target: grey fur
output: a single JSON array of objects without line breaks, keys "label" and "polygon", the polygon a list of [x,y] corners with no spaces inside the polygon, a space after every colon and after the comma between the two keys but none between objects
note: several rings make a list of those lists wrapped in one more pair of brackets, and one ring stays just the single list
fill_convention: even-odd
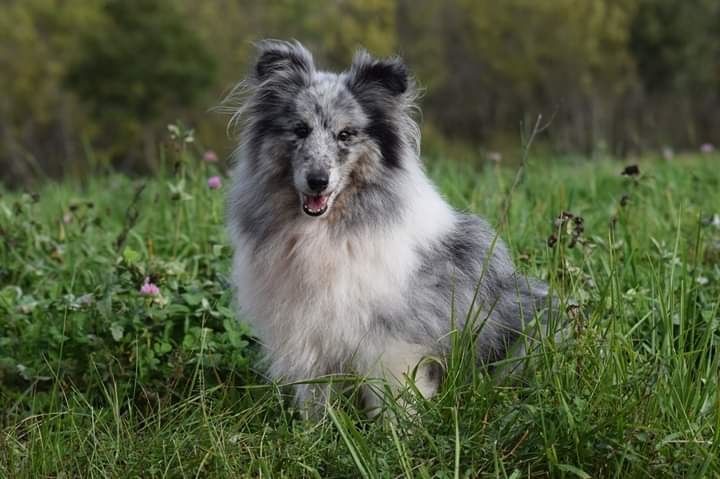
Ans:
[{"label": "grey fur", "polygon": [[[385,358],[379,370],[407,371],[407,362],[427,355],[446,356],[450,347],[451,316],[462,329],[466,318],[478,312],[477,357],[484,363],[501,359],[536,312],[544,307],[548,288],[543,283],[519,276],[503,242],[483,219],[451,210],[428,182],[419,160],[419,129],[413,117],[417,89],[401,59],[377,60],[365,52],[357,53],[349,70],[338,74],[317,71],[311,55],[301,44],[273,40],[261,42],[255,70],[230,98],[234,124],[242,131],[228,208],[228,225],[235,248],[234,275],[240,306],[267,348],[270,374],[277,379],[296,381],[329,374],[356,372],[372,376],[379,369],[368,361],[375,355]],[[299,204],[308,200],[307,174],[313,170],[329,173],[328,210],[319,219],[306,216]],[[307,401],[313,394],[309,386],[299,386],[295,392],[299,402]],[[367,294],[355,297],[351,286],[354,280]],[[408,238],[404,249],[393,240],[400,235]],[[340,141],[342,129],[352,134],[347,141]],[[427,372],[428,381],[436,382],[438,375]],[[399,278],[370,277],[377,272]],[[327,275],[327,283],[315,276]],[[437,384],[427,386],[430,395]]]}]

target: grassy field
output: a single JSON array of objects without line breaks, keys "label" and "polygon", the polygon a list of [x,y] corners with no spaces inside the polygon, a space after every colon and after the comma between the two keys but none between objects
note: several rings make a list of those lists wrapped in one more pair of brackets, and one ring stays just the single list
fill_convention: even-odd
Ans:
[{"label": "grassy field", "polygon": [[[283,404],[284,389],[263,380],[250,330],[233,319],[227,279],[231,254],[222,227],[224,190],[207,188],[207,178],[224,172],[187,154],[177,172],[144,180],[111,175],[42,186],[35,194],[2,192],[0,205],[0,476],[9,478],[68,477],[694,477],[720,476],[720,402],[718,345],[720,341],[720,157],[710,155],[639,161],[639,175],[619,175],[628,162],[533,159],[513,195],[507,225],[499,221],[505,195],[514,176],[513,169],[433,160],[429,171],[453,205],[480,213],[500,227],[522,271],[548,280],[564,304],[571,297],[579,306],[569,310],[571,336],[563,345],[544,344],[521,381],[494,380],[472,365],[459,347],[448,360],[446,379],[439,396],[427,401],[406,393],[418,414],[406,415],[392,401],[384,418],[370,422],[344,397],[338,397],[323,420],[308,423]],[[159,296],[144,296],[139,292],[146,280],[158,285]],[[582,220],[554,222],[562,212],[569,212]]]}]

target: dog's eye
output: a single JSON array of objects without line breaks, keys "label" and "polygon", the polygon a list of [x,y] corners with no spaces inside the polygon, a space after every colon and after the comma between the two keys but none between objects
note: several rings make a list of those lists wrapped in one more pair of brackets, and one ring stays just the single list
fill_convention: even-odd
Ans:
[{"label": "dog's eye", "polygon": [[339,141],[344,142],[348,140],[354,135],[354,131],[346,129],[344,129],[338,133],[337,138]]},{"label": "dog's eye", "polygon": [[293,130],[294,134],[299,138],[305,138],[309,135],[311,130],[310,129],[307,124],[300,124],[295,126]]}]

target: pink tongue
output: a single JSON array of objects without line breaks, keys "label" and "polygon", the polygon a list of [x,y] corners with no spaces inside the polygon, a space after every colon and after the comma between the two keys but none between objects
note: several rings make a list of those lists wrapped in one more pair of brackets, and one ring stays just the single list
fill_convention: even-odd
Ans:
[{"label": "pink tongue", "polygon": [[324,208],[327,202],[327,196],[310,196],[306,197],[306,204],[308,208],[314,211],[318,211]]}]

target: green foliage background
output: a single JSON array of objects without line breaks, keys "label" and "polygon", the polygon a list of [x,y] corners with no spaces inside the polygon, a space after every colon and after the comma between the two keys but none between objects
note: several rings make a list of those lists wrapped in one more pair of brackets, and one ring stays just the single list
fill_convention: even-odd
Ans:
[{"label": "green foliage background", "polygon": [[11,185],[37,176],[80,175],[96,165],[139,171],[155,169],[161,129],[178,118],[197,129],[200,137],[222,154],[229,152],[233,141],[225,136],[224,117],[209,112],[246,72],[253,57],[252,41],[266,37],[295,38],[310,46],[321,68],[346,69],[354,50],[363,46],[378,55],[402,54],[426,91],[422,101],[424,128],[430,149],[450,143],[468,146],[479,155],[517,145],[519,124],[531,122],[538,114],[554,120],[540,140],[549,151],[626,154],[654,148],[696,149],[702,142],[720,143],[720,3],[714,0],[555,0],[551,2],[472,0],[209,0],[195,3],[188,0],[75,0],[7,0],[0,5],[0,164],[2,178]]}]

